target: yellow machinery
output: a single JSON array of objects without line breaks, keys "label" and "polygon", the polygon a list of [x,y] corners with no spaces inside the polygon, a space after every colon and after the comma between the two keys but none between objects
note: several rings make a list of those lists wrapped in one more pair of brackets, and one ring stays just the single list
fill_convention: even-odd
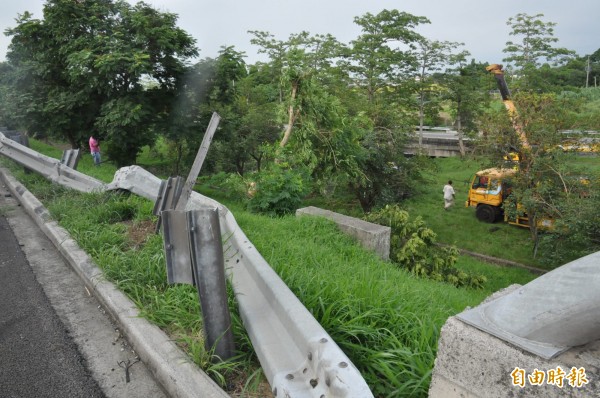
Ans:
[{"label": "yellow machinery", "polygon": [[[503,157],[507,164],[506,168],[494,168],[478,171],[473,177],[470,183],[466,207],[476,207],[476,217],[481,221],[491,223],[498,221],[504,216],[504,220],[510,224],[529,228],[530,221],[521,204],[516,203],[518,215],[513,219],[504,214],[503,205],[511,192],[511,179],[519,172],[519,168],[531,153],[531,146],[518,119],[517,110],[511,98],[504,76],[502,65],[492,64],[485,69],[492,73],[495,78],[500,91],[503,102],[507,110],[513,126],[519,138],[520,146],[517,152],[511,152]],[[583,152],[596,152],[600,150],[600,143],[593,139],[578,139],[575,144],[566,145],[561,149]],[[546,217],[536,221],[538,228],[549,230],[554,229],[554,220]],[[581,182],[584,186],[590,183],[588,179],[582,177]],[[585,195],[584,189],[580,195]]]},{"label": "yellow machinery", "polygon": [[[514,225],[524,227],[529,227],[529,218],[522,208],[520,204],[517,204],[517,215],[513,218],[509,218],[503,211],[503,203],[507,199],[511,192],[511,180],[516,174],[518,170],[514,168],[492,168],[478,171],[470,182],[469,191],[466,203],[466,207],[476,207],[476,217],[481,221],[489,223],[493,223],[503,218],[505,222]],[[553,220],[545,218],[537,222],[538,227],[544,229],[553,229]]]},{"label": "yellow machinery", "polygon": [[[518,120],[516,108],[510,97],[510,93],[504,79],[504,75],[501,64],[492,64],[485,68],[493,74],[496,80],[505,106],[507,110],[514,128],[519,137],[520,147],[518,151],[507,154],[504,158],[508,164],[513,164],[508,168],[491,168],[477,172],[470,182],[466,207],[476,207],[476,217],[483,222],[493,223],[503,218],[506,223],[523,227],[529,227],[529,219],[521,204],[517,204],[517,214],[516,218],[510,218],[504,213],[503,208],[504,201],[508,198],[511,192],[511,180],[519,171],[518,164],[524,161],[531,151],[531,147],[523,130]],[[545,218],[535,222],[540,229],[553,229],[553,219]]]},{"label": "yellow machinery", "polygon": [[511,99],[510,92],[504,78],[504,73],[500,64],[492,64],[485,68],[488,72],[492,73],[496,81],[504,104],[507,110],[514,129],[518,133],[522,149],[527,151],[531,149],[530,145],[521,125],[518,123],[516,107]]},{"label": "yellow machinery", "polygon": [[517,170],[511,169],[505,169],[492,168],[484,170],[478,171],[474,176],[470,184],[466,205],[468,207],[476,207],[476,217],[481,221],[491,223],[499,220],[503,216],[502,206],[505,199],[510,193],[510,177],[514,176]]},{"label": "yellow machinery", "polygon": [[[516,168],[491,168],[477,172],[470,182],[466,207],[476,207],[476,217],[481,221],[491,223],[498,221],[504,216],[502,205],[511,193],[511,178],[518,172]],[[493,74],[496,80],[505,106],[508,112],[514,128],[519,136],[521,147],[518,153],[510,153],[504,159],[516,161],[523,160],[531,148],[522,128],[517,120],[517,111],[510,97],[510,93],[503,76],[502,65],[492,64],[485,69]],[[525,214],[512,219],[503,218],[511,224],[527,227],[529,226],[529,219]]]}]

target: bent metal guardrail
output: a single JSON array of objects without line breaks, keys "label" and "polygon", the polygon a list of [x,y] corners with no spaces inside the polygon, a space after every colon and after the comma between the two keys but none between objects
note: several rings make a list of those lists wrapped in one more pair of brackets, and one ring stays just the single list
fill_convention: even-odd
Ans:
[{"label": "bent metal guardrail", "polygon": [[[235,292],[242,318],[262,367],[276,397],[349,397],[366,398],[374,396],[354,365],[268,264],[241,230],[230,211],[218,202],[194,192],[185,208],[189,210],[210,207],[219,209],[221,230],[225,239],[224,246],[225,266]],[[125,167],[117,171],[112,183],[106,185],[90,177],[61,165],[59,161],[40,154],[6,138],[0,132],[0,153],[28,167],[49,179],[67,187],[86,192],[109,189],[124,189],[153,201],[157,200],[161,180],[138,166]]]},{"label": "bent metal guardrail", "polygon": [[4,155],[8,157],[31,170],[35,171],[48,179],[61,185],[84,192],[90,192],[94,190],[101,190],[105,189],[105,184],[95,179],[73,169],[62,163],[58,160],[41,154],[6,137],[0,132],[0,154]]}]

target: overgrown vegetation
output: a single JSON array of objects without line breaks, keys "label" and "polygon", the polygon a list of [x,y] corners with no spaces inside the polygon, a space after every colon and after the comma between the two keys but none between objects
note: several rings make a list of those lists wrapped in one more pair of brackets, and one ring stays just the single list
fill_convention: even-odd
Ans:
[{"label": "overgrown vegetation", "polygon": [[444,281],[457,286],[481,287],[486,280],[484,276],[471,274],[458,269],[455,266],[458,256],[458,250],[454,247],[444,247],[436,246],[436,235],[434,231],[427,227],[421,216],[411,219],[407,211],[400,209],[398,205],[392,206],[388,205],[381,209],[366,216],[366,220],[382,225],[391,227],[390,259],[415,275],[427,277],[437,281]]}]

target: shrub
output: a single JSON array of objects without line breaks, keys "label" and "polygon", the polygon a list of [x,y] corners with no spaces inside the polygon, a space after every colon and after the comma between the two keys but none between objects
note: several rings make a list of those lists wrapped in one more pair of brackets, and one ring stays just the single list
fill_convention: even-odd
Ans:
[{"label": "shrub", "polygon": [[386,205],[385,207],[366,216],[368,221],[391,227],[390,259],[394,262],[407,269],[414,274],[435,280],[448,282],[456,286],[467,286],[481,288],[487,279],[483,276],[469,274],[454,267],[458,257],[458,250],[454,247],[440,247],[435,244],[436,234],[427,226],[420,216],[411,220],[407,211],[401,209],[396,205]]},{"label": "shrub", "polygon": [[255,185],[252,186],[253,192],[248,204],[248,210],[259,213],[279,216],[292,213],[299,207],[307,191],[307,185],[301,172],[294,171],[283,166],[275,165],[268,170],[256,174],[256,178]]}]

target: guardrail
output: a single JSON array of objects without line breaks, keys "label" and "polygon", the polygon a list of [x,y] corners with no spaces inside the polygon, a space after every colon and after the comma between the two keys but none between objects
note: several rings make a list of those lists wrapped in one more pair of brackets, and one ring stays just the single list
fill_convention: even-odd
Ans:
[{"label": "guardrail", "polygon": [[[210,207],[218,209],[224,242],[225,267],[234,289],[242,318],[262,367],[276,397],[349,397],[366,398],[374,396],[357,369],[339,347],[267,263],[239,227],[230,211],[224,205],[193,191],[185,210]],[[57,160],[47,157],[16,143],[7,143],[5,137],[0,136],[0,153],[34,170],[55,182],[85,192],[108,189],[123,189],[156,202],[162,180],[138,166],[123,167],[117,171],[112,182],[106,185],[92,178],[70,169],[66,170]]]},{"label": "guardrail", "polygon": [[0,132],[0,154],[4,155],[8,157],[29,169],[38,173],[50,180],[64,186],[81,191],[86,192],[105,189],[105,184],[95,179],[77,171],[62,163],[58,160],[39,153],[6,137]]}]

